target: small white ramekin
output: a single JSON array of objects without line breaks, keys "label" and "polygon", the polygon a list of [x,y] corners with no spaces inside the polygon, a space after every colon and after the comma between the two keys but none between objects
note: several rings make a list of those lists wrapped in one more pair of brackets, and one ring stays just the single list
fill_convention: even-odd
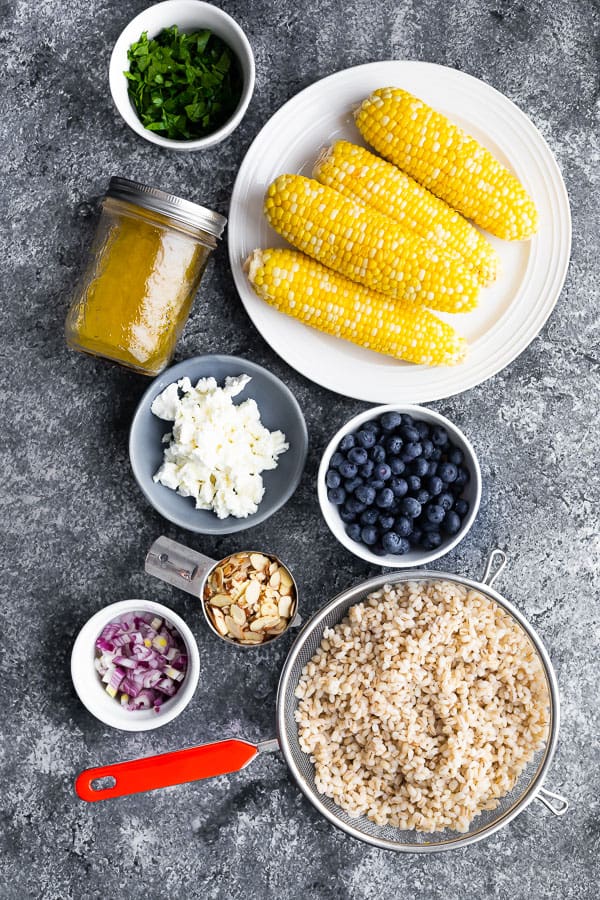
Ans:
[{"label": "small white ramekin", "polygon": [[[198,648],[192,632],[180,616],[161,604],[140,599],[130,599],[108,605],[91,617],[79,632],[74,644],[71,657],[71,674],[75,689],[82,703],[99,720],[112,727],[126,731],[135,732],[147,731],[163,726],[178,716],[188,704],[196,690],[200,669]],[[154,709],[129,711],[121,706],[119,701],[108,694],[94,666],[96,656],[95,641],[106,625],[127,612],[149,612],[164,619],[177,630],[185,645],[188,658],[188,664],[185,677],[177,693],[163,703],[158,714]]]},{"label": "small white ramekin", "polygon": [[[209,148],[226,139],[240,123],[247,109],[254,90],[255,78],[255,66],[253,52],[245,33],[233,18],[217,7],[199,0],[166,0],[145,9],[128,24],[119,37],[113,49],[109,67],[109,84],[114,103],[125,122],[141,137],[166,149],[187,152]],[[231,117],[216,131],[204,137],[188,140],[177,140],[166,138],[146,129],[140,120],[128,94],[128,81],[123,73],[129,68],[127,53],[131,44],[137,41],[143,32],[148,32],[148,37],[153,38],[164,29],[177,25],[181,31],[191,32],[207,28],[227,43],[239,62],[243,79],[242,94],[237,108]]]},{"label": "small white ramekin", "polygon": [[[332,533],[343,546],[356,556],[374,565],[393,568],[411,568],[420,567],[448,553],[463,540],[470,529],[478,513],[481,497],[481,472],[474,448],[460,429],[441,414],[422,406],[389,404],[371,408],[349,420],[332,438],[324,451],[318,473],[318,498],[323,516]],[[340,517],[337,507],[328,500],[325,478],[333,454],[344,436],[359,429],[364,423],[379,418],[383,413],[391,411],[410,414],[415,419],[442,426],[447,429],[452,442],[463,451],[466,465],[471,477],[465,488],[464,497],[469,503],[469,510],[457,535],[449,536],[435,551],[412,550],[402,555],[376,555],[367,546],[352,540],[346,533],[346,525]]]}]

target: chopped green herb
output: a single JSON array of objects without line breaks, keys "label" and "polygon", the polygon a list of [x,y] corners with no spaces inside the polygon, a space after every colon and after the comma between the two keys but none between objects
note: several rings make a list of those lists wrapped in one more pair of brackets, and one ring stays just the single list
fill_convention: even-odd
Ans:
[{"label": "chopped green herb", "polygon": [[208,29],[189,34],[180,32],[177,26],[165,29],[154,39],[148,40],[147,31],[128,49],[129,71],[124,72],[129,84],[129,95],[143,125],[148,129],[170,139],[187,140],[205,136],[215,131],[229,119],[238,105],[242,91],[242,77],[236,57],[228,46]]}]

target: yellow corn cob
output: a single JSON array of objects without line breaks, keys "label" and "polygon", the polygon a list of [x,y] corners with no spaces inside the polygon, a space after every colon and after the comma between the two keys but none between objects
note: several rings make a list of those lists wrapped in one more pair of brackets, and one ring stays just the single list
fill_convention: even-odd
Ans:
[{"label": "yellow corn cob", "polygon": [[377,352],[418,364],[431,365],[455,365],[463,360],[467,351],[466,341],[455,332],[453,328],[437,318],[424,307],[408,302],[398,301],[350,281],[303,254],[289,249],[254,250],[246,261],[245,266],[249,280],[258,296],[277,309],[315,328]]},{"label": "yellow corn cob", "polygon": [[354,198],[392,219],[421,238],[432,243],[454,258],[461,259],[474,270],[481,285],[487,285],[494,281],[499,271],[499,258],[491,244],[459,213],[392,164],[374,155],[364,148],[345,141],[338,141],[322,153],[314,166],[313,177],[347,197]]},{"label": "yellow corn cob", "polygon": [[538,229],[538,216],[534,203],[520,182],[481,144],[445,117],[406,91],[396,88],[382,88],[371,94],[355,113],[356,123],[365,140],[378,152],[465,216],[498,237],[510,240],[529,239]]},{"label": "yellow corn cob", "polygon": [[265,198],[265,214],[271,226],[296,247],[341,274],[368,287],[396,297],[450,312],[464,312],[476,306],[479,286],[474,272],[390,220],[354,201],[348,200],[338,192],[313,180],[297,175],[280,175],[270,187]]}]

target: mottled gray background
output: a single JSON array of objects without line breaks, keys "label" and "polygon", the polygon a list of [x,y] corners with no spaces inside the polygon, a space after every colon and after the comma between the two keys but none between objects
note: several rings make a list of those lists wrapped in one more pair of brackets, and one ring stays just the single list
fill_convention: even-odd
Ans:
[{"label": "mottled gray background", "polygon": [[[599,8],[596,0],[482,0],[386,0],[220,3],[246,28],[257,58],[257,88],[247,116],[231,140],[206,153],[170,155],[134,136],[112,107],[106,76],[111,47],[127,21],[146,5],[142,0],[22,0],[1,4],[2,176],[2,436],[5,447],[2,469],[3,568],[0,630],[3,740],[0,749],[0,897],[5,898],[310,898],[562,898],[597,897],[599,836],[598,711],[598,357],[599,119]],[[256,653],[228,652],[201,624],[194,601],[142,575],[143,553],[159,533],[190,540],[153,513],[134,484],[127,459],[127,433],[145,379],[67,351],[62,334],[67,301],[95,227],[98,200],[112,174],[133,177],[226,212],[236,171],[253,136],[282,103],[316,79],[351,65],[387,58],[432,60],[474,74],[507,94],[534,120],[557,156],[571,197],[574,232],[572,263],[559,304],[540,336],[507,370],[472,391],[434,406],[462,426],[479,451],[485,486],[480,516],[466,541],[437,565],[478,576],[488,547],[503,546],[512,558],[502,586],[541,632],[556,666],[563,702],[562,739],[547,783],[571,798],[572,809],[559,821],[535,804],[504,831],[471,849],[427,858],[390,855],[354,841],[320,818],[295,787],[278,755],[261,758],[239,775],[93,806],[77,801],[72,777],[83,767],[234,735],[260,740],[274,735],[274,703],[278,674],[291,638]],[[193,625],[201,653],[201,681],[193,702],[177,721],[152,734],[131,736],[104,727],[87,713],[73,693],[68,664],[73,637],[88,617],[106,603],[134,596],[154,597],[171,605]],[[223,245],[214,259],[176,358],[214,351],[248,355],[283,378],[299,398],[310,429],[310,456],[302,484],[290,504],[243,540],[275,549],[300,574],[305,611],[315,610],[331,593],[376,572],[337,545],[320,518],[314,487],[319,455],[331,431],[365,405],[336,396],[300,377],[275,356],[250,324],[236,295]],[[219,557],[239,547],[237,537],[192,542]]]}]

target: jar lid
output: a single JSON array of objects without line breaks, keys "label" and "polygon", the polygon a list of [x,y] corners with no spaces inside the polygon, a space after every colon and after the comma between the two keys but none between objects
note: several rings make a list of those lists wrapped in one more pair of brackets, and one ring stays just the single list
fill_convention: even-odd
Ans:
[{"label": "jar lid", "polygon": [[155,188],[130,180],[114,176],[110,181],[107,196],[120,200],[132,202],[145,209],[165,215],[186,225],[198,228],[218,238],[221,236],[227,221],[225,217],[198,204],[184,200],[176,196]]}]

